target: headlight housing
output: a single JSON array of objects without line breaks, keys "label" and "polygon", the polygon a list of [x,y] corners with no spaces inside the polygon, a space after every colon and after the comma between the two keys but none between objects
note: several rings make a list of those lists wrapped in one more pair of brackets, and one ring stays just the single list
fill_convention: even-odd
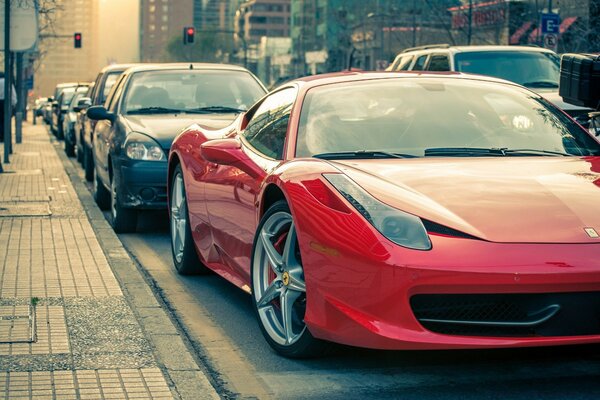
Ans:
[{"label": "headlight housing", "polygon": [[127,157],[134,160],[151,161],[166,161],[166,156],[163,150],[157,142],[148,136],[140,133],[134,132],[127,137],[123,146],[124,147],[124,151]]},{"label": "headlight housing", "polygon": [[325,179],[335,187],[346,200],[385,237],[391,241],[401,246],[412,249],[419,250],[430,250],[432,245],[426,230],[420,218],[416,216],[391,207],[379,201],[343,174],[324,174]]}]

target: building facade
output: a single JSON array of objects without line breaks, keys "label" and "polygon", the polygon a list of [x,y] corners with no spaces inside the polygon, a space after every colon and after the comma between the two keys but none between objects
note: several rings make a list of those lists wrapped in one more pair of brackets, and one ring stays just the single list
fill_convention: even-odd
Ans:
[{"label": "building facade", "polygon": [[250,0],[241,4],[236,14],[235,23],[235,29],[249,43],[258,44],[263,36],[272,37],[290,37],[290,0]]},{"label": "building facade", "polygon": [[[39,55],[35,67],[34,92],[36,96],[52,96],[56,85],[61,82],[84,81],[90,81],[94,79],[97,71],[98,59],[98,50],[99,32],[98,28],[99,8],[99,0],[58,0],[53,23],[53,29],[42,32],[43,36],[38,45]],[[74,48],[74,32],[82,33],[82,48]]]},{"label": "building facade", "polygon": [[244,0],[194,0],[194,26],[199,30],[217,29],[230,31],[234,29],[234,21],[236,12]]},{"label": "building facade", "polygon": [[183,28],[187,26],[192,26],[194,21],[194,0],[141,0],[140,7],[140,58],[142,62],[160,62],[169,61],[169,57],[167,51],[168,44],[177,38],[183,39]]}]

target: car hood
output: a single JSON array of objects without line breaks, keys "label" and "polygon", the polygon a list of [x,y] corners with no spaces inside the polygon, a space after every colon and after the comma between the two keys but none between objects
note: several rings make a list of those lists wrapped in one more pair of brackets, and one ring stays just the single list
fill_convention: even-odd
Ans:
[{"label": "car hood", "polygon": [[573,157],[520,157],[516,158],[436,158],[377,160],[348,160],[331,162],[376,198],[394,207],[485,240],[496,242],[546,243],[600,243],[600,239],[590,237],[583,228],[593,228],[600,233],[600,157],[577,158]]},{"label": "car hood", "polygon": [[230,125],[237,115],[235,114],[213,114],[209,115],[185,114],[171,114],[167,115],[163,114],[159,115],[128,115],[124,116],[130,132],[139,132],[147,135],[153,138],[168,152],[174,139],[183,129],[193,124],[197,124],[212,129],[219,129]]}]

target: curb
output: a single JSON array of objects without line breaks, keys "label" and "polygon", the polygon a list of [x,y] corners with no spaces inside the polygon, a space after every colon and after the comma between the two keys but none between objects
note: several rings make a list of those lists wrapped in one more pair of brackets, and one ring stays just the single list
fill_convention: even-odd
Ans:
[{"label": "curb", "polygon": [[72,184],[111,269],[120,285],[125,298],[152,347],[160,368],[171,388],[182,400],[221,399],[210,380],[206,368],[197,363],[190,344],[183,338],[170,316],[163,308],[152,289],[152,285],[140,270],[137,264],[131,257],[96,204],[91,194],[70,160],[62,150],[63,146],[56,146],[57,141],[50,135],[50,140]]}]

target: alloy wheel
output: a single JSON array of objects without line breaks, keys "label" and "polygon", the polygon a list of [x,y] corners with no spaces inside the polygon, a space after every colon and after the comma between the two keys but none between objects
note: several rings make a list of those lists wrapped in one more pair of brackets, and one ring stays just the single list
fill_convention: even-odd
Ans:
[{"label": "alloy wheel", "polygon": [[186,200],[183,185],[183,179],[181,173],[177,172],[173,180],[171,204],[170,212],[171,224],[170,224],[173,253],[177,263],[180,263],[184,254],[184,247],[186,231],[187,215]]},{"label": "alloy wheel", "polygon": [[306,329],[304,321],[304,315],[306,307],[306,292],[304,275],[294,223],[291,214],[281,211],[271,215],[262,226],[257,239],[253,262],[253,294],[259,317],[265,330],[272,340],[281,346],[291,346],[300,339]]}]

